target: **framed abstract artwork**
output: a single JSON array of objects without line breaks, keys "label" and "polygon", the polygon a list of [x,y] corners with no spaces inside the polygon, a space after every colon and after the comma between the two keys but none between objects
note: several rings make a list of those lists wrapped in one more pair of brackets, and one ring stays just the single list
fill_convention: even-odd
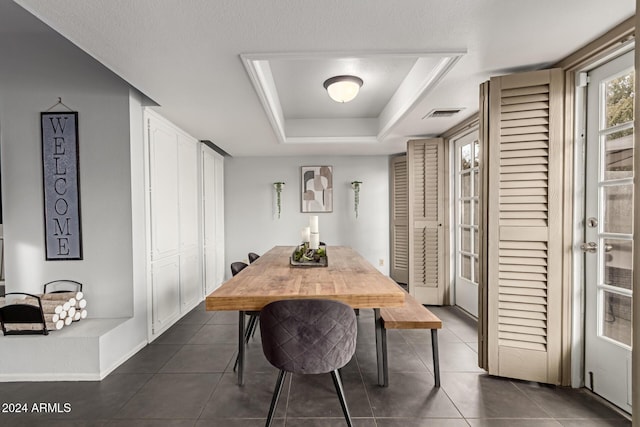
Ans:
[{"label": "framed abstract artwork", "polygon": [[333,166],[301,166],[301,212],[333,212]]}]

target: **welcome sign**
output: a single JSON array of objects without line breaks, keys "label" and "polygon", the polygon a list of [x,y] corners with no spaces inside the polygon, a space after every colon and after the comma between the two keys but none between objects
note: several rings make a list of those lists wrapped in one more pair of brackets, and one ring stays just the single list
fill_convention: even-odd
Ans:
[{"label": "welcome sign", "polygon": [[46,112],[41,114],[42,151],[43,159],[43,177],[46,260],[82,260],[82,242],[81,235],[78,150],[78,112],[64,113]]}]

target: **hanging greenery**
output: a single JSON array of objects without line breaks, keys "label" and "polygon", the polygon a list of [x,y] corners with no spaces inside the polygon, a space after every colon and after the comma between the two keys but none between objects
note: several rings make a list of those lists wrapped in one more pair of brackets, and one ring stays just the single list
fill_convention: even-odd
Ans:
[{"label": "hanging greenery", "polygon": [[273,184],[276,191],[276,197],[278,218],[280,218],[281,214],[281,193],[283,188],[285,184],[285,182],[276,182]]},{"label": "hanging greenery", "polygon": [[359,195],[360,189],[360,185],[363,183],[360,181],[353,181],[352,180],[351,185],[354,191],[354,203],[355,215],[357,219],[358,217]]}]

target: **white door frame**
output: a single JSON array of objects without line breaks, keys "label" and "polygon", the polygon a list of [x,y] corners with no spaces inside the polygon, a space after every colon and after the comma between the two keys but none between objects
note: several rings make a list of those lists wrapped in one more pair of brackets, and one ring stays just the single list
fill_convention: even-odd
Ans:
[{"label": "white door frame", "polygon": [[[449,155],[450,173],[448,178],[450,183],[449,188],[449,200],[453,201],[452,205],[449,210],[449,224],[451,224],[448,235],[451,250],[449,256],[449,274],[450,304],[457,305],[456,296],[456,281],[458,268],[457,255],[459,242],[457,232],[457,223],[458,207],[457,198],[458,176],[456,164],[457,154],[457,146],[460,140],[475,132],[479,138],[479,125],[476,125],[450,138],[448,143]],[[476,306],[476,312],[471,314],[477,317],[479,312]],[[478,208],[479,210],[482,202],[479,199]],[[480,187],[482,177],[478,176]],[[478,194],[478,188],[475,193]]]}]

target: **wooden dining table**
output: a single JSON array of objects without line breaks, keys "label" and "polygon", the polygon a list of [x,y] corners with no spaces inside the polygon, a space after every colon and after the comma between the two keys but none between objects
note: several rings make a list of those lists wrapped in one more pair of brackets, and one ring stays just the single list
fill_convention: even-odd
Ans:
[{"label": "wooden dining table", "polygon": [[403,306],[405,294],[394,281],[380,272],[352,248],[344,246],[330,246],[326,249],[328,265],[324,267],[292,266],[289,262],[295,246],[276,246],[222,285],[206,297],[206,310],[231,310],[239,312],[238,336],[238,359],[237,380],[239,385],[243,385],[243,377],[245,353],[245,311],[258,311],[271,302],[279,300],[311,298],[337,300],[348,304],[355,309],[370,308],[374,310],[378,372],[378,383],[383,386],[382,347],[382,321],[380,317],[380,308]]}]

